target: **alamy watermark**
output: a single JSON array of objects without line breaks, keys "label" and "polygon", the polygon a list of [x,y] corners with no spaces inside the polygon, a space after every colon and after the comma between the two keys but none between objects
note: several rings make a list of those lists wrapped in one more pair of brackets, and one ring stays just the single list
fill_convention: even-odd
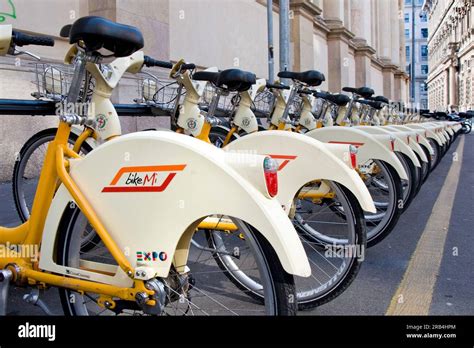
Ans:
[{"label": "alamy watermark", "polygon": [[9,242],[0,245],[0,258],[12,258],[17,257],[29,259],[33,262],[37,262],[39,254],[39,245],[35,244],[13,244]]},{"label": "alamy watermark", "polygon": [[324,255],[327,258],[356,258],[360,261],[364,261],[365,257],[365,245],[341,244],[333,244],[331,245],[326,245]]}]

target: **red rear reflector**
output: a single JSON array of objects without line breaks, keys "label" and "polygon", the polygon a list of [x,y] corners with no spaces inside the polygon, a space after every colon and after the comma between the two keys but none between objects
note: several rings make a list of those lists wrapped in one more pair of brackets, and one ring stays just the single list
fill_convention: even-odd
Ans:
[{"label": "red rear reflector", "polygon": [[264,173],[267,190],[268,192],[271,197],[275,197],[277,195],[278,191],[278,165],[277,161],[267,156],[264,160]]},{"label": "red rear reflector", "polygon": [[357,154],[358,150],[356,146],[352,145],[350,145],[349,149],[350,153],[351,165],[354,170],[357,166]]},{"label": "red rear reflector", "polygon": [[395,139],[396,138],[391,137],[390,139],[391,147],[391,151],[394,151]]}]

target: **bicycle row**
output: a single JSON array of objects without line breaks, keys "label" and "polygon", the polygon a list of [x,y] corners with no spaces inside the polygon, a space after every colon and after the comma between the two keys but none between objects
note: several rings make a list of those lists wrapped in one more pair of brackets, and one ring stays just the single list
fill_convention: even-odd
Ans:
[{"label": "bicycle row", "polygon": [[[338,297],[354,280],[370,248],[386,238],[463,127],[456,121],[437,121],[398,106],[368,87],[344,87],[346,94],[325,92],[318,89],[326,77],[318,71],[295,72],[283,71],[277,75],[292,84],[268,82],[240,69],[219,70],[213,67],[197,72],[196,65],[182,60],[175,63],[159,61],[143,54],[144,38],[136,28],[97,17],[84,17],[60,30],[72,45],[64,61],[75,69],[66,94],[55,87],[56,70],[44,70],[44,93],[35,97],[58,101],[59,126],[34,135],[21,149],[12,179],[15,203],[23,224],[16,228],[0,228],[0,243],[40,246],[39,262],[15,253],[0,260],[3,288],[11,282],[42,289],[59,287],[62,307],[66,315],[143,314],[162,315],[255,314],[294,315],[297,310],[311,309]],[[125,73],[140,74],[146,66],[169,69],[169,77],[175,82],[162,88],[172,89],[171,130],[150,130],[122,135],[120,120],[109,98]],[[53,46],[53,39],[33,37],[13,31],[11,26],[0,26],[0,54],[19,54],[18,47],[30,44]],[[157,98],[161,91],[152,74],[142,81],[137,101],[159,110],[163,105]],[[256,104],[266,103],[266,122],[256,118]],[[66,105],[84,103],[89,106],[80,113],[67,111]],[[217,113],[225,98],[231,100],[225,114]],[[28,192],[34,192],[34,199],[29,201]],[[0,307],[5,312],[6,297]]]}]

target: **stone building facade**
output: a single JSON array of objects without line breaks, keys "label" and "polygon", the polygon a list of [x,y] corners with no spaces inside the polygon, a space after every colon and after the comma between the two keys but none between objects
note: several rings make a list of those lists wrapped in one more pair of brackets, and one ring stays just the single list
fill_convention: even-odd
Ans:
[{"label": "stone building facade", "polygon": [[[377,94],[382,94],[393,100],[408,102],[408,76],[405,72],[406,63],[403,12],[403,0],[290,0],[290,23],[291,27],[290,68],[297,71],[315,69],[324,73],[328,81],[321,87],[337,93],[345,86],[366,85],[373,87]],[[214,0],[172,0],[170,4],[170,55],[173,60],[182,57],[203,66],[216,65],[223,68],[236,66],[256,72],[258,76],[268,77],[267,60],[266,0],[256,0],[218,1]],[[278,43],[278,0],[273,0],[274,15],[275,73],[279,70],[278,61],[279,48]]]},{"label": "stone building facade", "polygon": [[[236,67],[254,72],[260,77],[268,77],[267,60],[267,0],[14,0],[8,1],[0,0],[0,13],[12,13],[10,4],[15,7],[14,15],[0,16],[0,24],[12,24],[15,28],[28,33],[50,35],[56,38],[55,48],[31,47],[30,50],[40,55],[44,61],[60,63],[69,47],[67,40],[59,37],[60,28],[82,16],[91,15],[103,16],[119,22],[136,26],[143,32],[145,40],[145,53],[159,59],[177,60],[182,58],[201,67],[216,66],[221,69]],[[405,71],[406,61],[404,31],[403,0],[290,0],[290,70],[300,71],[314,68],[324,73],[328,80],[320,87],[337,93],[345,86],[372,86],[377,94],[384,95],[392,100],[408,102],[409,78]],[[0,161],[0,181],[10,178],[15,156],[25,141],[38,130],[58,124],[55,117],[0,116],[0,149],[3,155]],[[0,98],[30,99],[34,88],[31,61],[23,55],[22,58],[0,57]],[[167,120],[144,117],[137,118],[122,117],[122,126],[125,133],[166,124]],[[133,76],[126,76],[116,90],[112,98],[114,102],[132,103],[137,89]],[[278,19],[279,13],[278,0],[273,0],[275,72],[279,71]],[[157,74],[167,74],[156,70]]]},{"label": "stone building facade", "polygon": [[429,108],[433,110],[444,111],[453,109],[461,111],[474,109],[474,0],[426,0],[423,9],[427,12],[429,21],[429,33],[428,44],[430,69],[428,79],[428,88]]}]

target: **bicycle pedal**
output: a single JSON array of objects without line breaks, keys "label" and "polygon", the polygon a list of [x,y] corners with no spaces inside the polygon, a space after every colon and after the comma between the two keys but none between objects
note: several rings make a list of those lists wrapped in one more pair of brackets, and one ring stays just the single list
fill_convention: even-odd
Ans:
[{"label": "bicycle pedal", "polygon": [[12,271],[7,269],[4,269],[0,271],[0,314],[1,316],[5,316],[7,307],[9,291],[10,283],[13,277],[13,275]]}]

